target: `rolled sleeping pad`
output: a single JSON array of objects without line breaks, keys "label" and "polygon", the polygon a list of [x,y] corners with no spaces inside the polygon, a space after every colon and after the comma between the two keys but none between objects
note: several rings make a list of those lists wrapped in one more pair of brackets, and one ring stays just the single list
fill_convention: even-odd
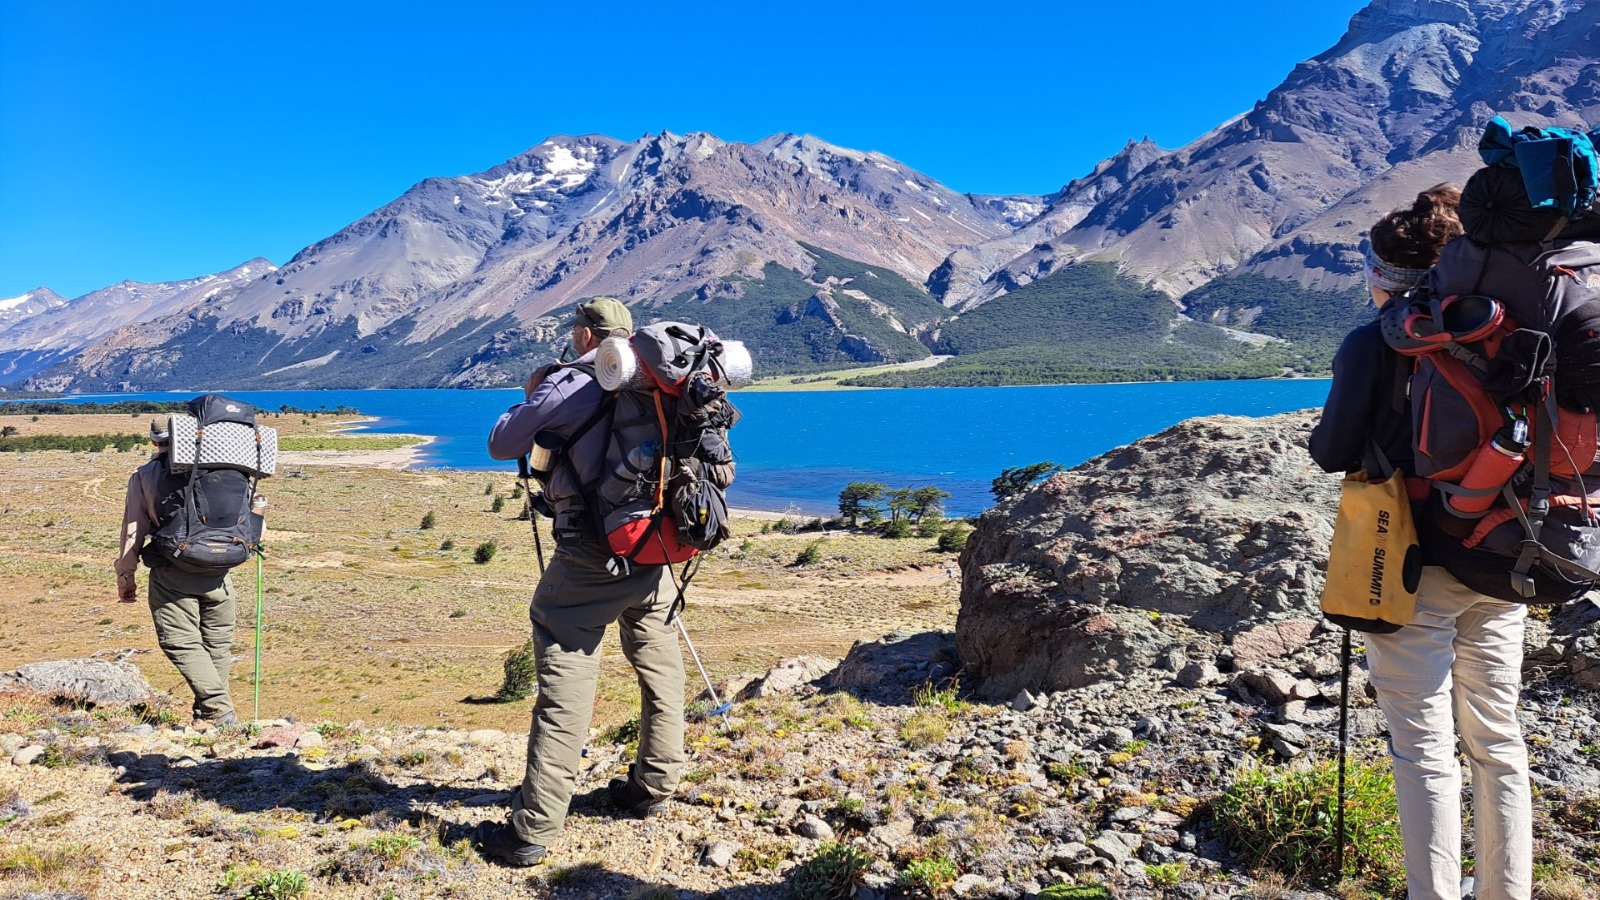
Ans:
[{"label": "rolled sleeping pad", "polygon": [[644,390],[650,386],[648,375],[644,372],[634,348],[627,338],[613,336],[604,339],[596,352],[595,365],[596,380],[606,391],[627,390]]},{"label": "rolled sleeping pad", "polygon": [[733,390],[750,385],[753,380],[753,360],[743,341],[721,341],[722,349],[718,360],[725,375],[724,381],[726,389]]}]

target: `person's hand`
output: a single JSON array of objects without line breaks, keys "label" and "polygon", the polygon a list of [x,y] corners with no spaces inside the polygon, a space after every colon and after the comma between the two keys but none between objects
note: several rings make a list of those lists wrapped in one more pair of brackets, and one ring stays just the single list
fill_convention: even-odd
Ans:
[{"label": "person's hand", "polygon": [[117,582],[118,598],[121,603],[133,603],[137,601],[136,585],[134,579],[130,577],[119,576]]},{"label": "person's hand", "polygon": [[542,382],[558,367],[553,364],[546,364],[535,369],[530,375],[524,385],[525,399],[529,399]]}]

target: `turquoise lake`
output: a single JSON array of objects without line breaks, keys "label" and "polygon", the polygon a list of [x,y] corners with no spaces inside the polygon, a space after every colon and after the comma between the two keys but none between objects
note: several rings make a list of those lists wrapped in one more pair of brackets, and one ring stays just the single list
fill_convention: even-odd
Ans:
[{"label": "turquoise lake", "polygon": [[[1215,414],[1258,416],[1322,405],[1329,381],[1308,379],[990,388],[945,388],[734,394],[744,418],[731,435],[738,458],[738,478],[728,495],[731,505],[820,515],[836,513],[838,491],[851,480],[880,481],[894,487],[936,485],[952,494],[946,508],[951,515],[975,514],[990,505],[989,483],[1004,468],[1048,460],[1070,466],[1191,417]],[[368,429],[375,432],[410,432],[435,435],[422,465],[462,469],[514,471],[515,465],[491,460],[485,450],[487,431],[497,417],[521,397],[520,389],[467,391],[444,390],[244,391],[231,394],[266,409],[351,406],[380,419]],[[70,399],[175,399],[187,394],[142,393]]]}]

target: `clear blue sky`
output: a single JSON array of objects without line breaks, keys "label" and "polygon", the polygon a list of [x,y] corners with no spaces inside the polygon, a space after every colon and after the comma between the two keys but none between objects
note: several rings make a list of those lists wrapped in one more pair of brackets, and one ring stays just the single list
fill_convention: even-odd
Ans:
[{"label": "clear blue sky", "polygon": [[1046,193],[1081,175],[1128,140],[1146,135],[1169,149],[1185,144],[1265,95],[1292,67],[1336,43],[1361,0],[1197,0],[883,3],[864,0],[654,2],[478,2],[129,2],[125,0],[8,0],[0,4],[0,299],[44,285],[70,298],[121,280],[160,281],[206,275],[259,255],[279,263],[427,178],[480,172],[556,134],[604,133],[623,140],[662,130],[710,132],[726,140],[751,141],[780,131],[811,133],[838,145],[886,153],[960,191]]}]

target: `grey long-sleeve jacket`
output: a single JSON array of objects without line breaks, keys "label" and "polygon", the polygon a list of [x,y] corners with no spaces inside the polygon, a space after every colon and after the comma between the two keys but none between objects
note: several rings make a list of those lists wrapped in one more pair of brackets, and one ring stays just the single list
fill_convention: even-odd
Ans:
[{"label": "grey long-sleeve jacket", "polygon": [[[559,368],[542,382],[525,402],[512,406],[494,425],[488,438],[488,452],[493,459],[514,460],[530,452],[537,432],[549,430],[566,439],[581,427],[600,407],[607,394],[585,371],[567,366]],[[572,465],[558,465],[545,488],[546,497],[558,514],[582,510],[579,484],[594,482],[602,472],[611,428],[608,421],[599,421],[565,452]],[[577,363],[591,362],[595,357],[593,352],[580,358]]]}]

